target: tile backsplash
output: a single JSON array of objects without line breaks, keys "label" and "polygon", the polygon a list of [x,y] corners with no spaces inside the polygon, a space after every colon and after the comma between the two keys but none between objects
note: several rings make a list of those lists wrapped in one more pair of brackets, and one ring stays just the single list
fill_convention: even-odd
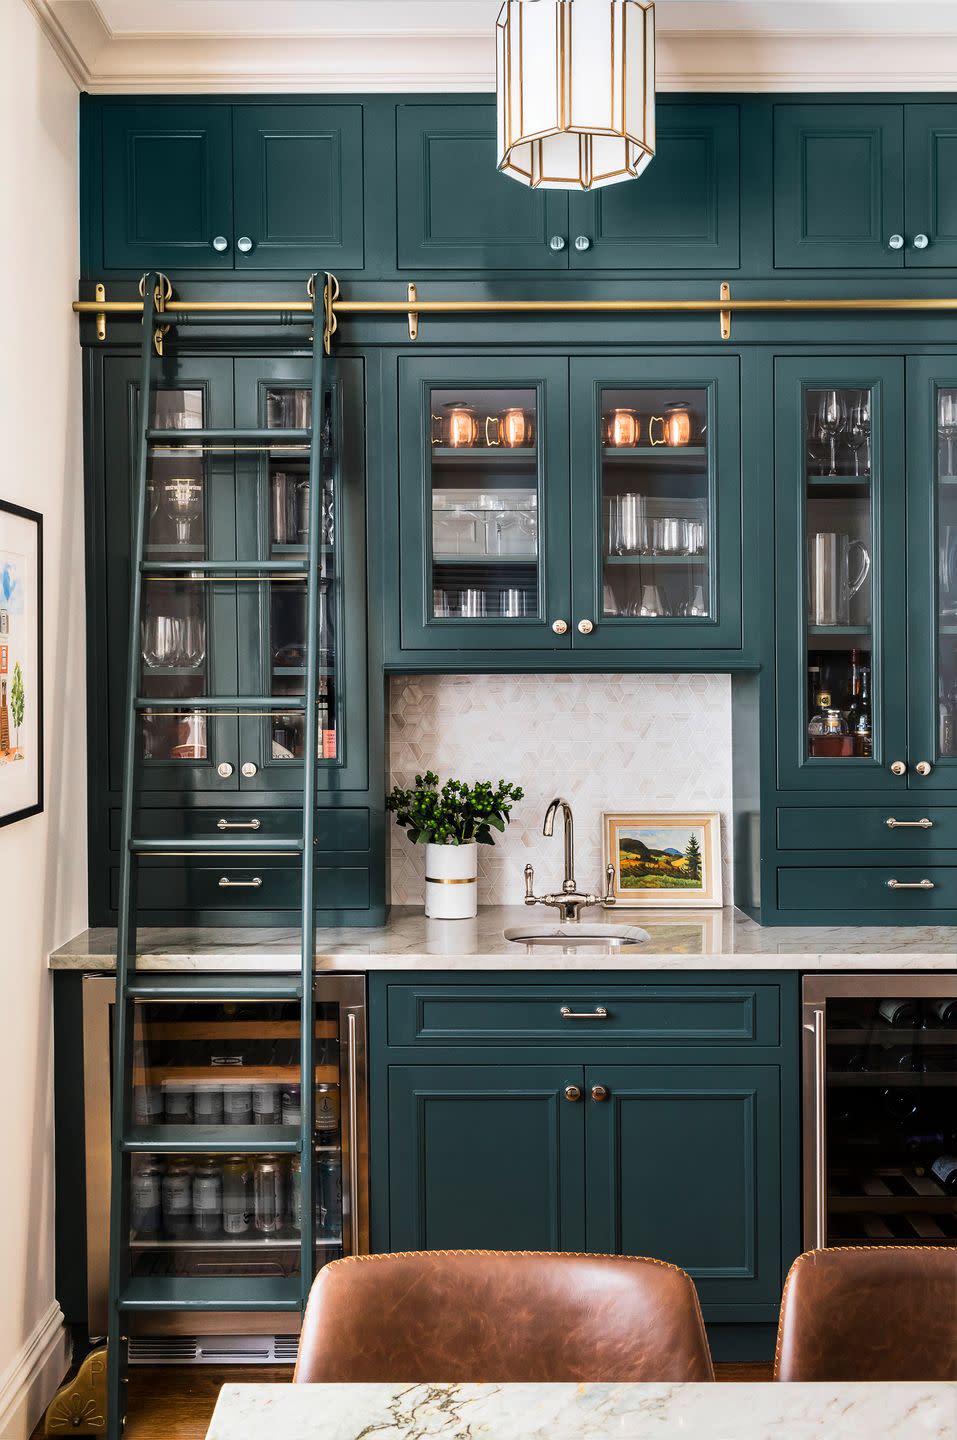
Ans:
[{"label": "tile backsplash", "polygon": [[[518,904],[523,899],[523,865],[533,863],[537,893],[559,888],[564,873],[560,819],[550,841],[541,834],[548,801],[561,793],[571,802],[575,815],[576,877],[581,888],[598,889],[601,876],[601,813],[606,810],[715,810],[721,813],[725,902],[730,903],[731,798],[732,794],[730,677],[726,675],[606,675],[545,675],[392,676],[389,701],[389,784],[412,785],[415,774],[431,768],[444,778],[509,780],[524,787],[526,797],[514,808],[511,826],[493,847],[479,846],[479,904]],[[422,904],[425,846],[414,846],[391,820],[391,898],[393,904]]]}]

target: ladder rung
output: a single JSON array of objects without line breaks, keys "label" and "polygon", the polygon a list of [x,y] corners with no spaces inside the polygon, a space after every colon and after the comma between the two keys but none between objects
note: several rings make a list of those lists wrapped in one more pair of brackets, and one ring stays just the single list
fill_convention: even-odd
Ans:
[{"label": "ladder rung", "polygon": [[173,855],[199,855],[211,858],[282,854],[301,854],[303,847],[303,839],[295,837],[263,837],[226,840],[221,837],[205,837],[185,839],[136,837],[130,840],[130,850],[136,854]]},{"label": "ladder rung", "polygon": [[203,1000],[233,999],[238,1001],[253,1000],[299,1000],[302,996],[301,975],[297,964],[296,970],[283,973],[259,975],[141,971],[126,986],[126,998],[134,1000]]},{"label": "ladder rung", "polygon": [[148,442],[178,449],[204,443],[253,443],[267,445],[273,441],[278,448],[294,443],[304,445],[310,444],[312,439],[312,429],[286,429],[264,428],[240,429],[194,429],[176,430],[151,428],[146,431],[146,438]]},{"label": "ladder rung", "polygon": [[[267,1125],[208,1126],[200,1125],[161,1125],[135,1128],[122,1140],[122,1149],[129,1153],[211,1154],[299,1153],[302,1148],[300,1126]],[[235,1070],[228,1078],[242,1078]]]},{"label": "ladder rung", "polygon": [[140,562],[140,571],[149,578],[160,575],[219,575],[230,577],[235,573],[243,571],[266,576],[274,574],[301,574],[305,577],[304,559],[211,561],[194,562],[188,561],[154,561],[144,560]]},{"label": "ladder rung", "polygon": [[168,712],[205,711],[209,712],[251,709],[263,709],[284,712],[305,709],[305,699],[301,696],[244,696],[187,697],[176,699],[168,697],[135,697],[134,706],[137,711],[148,710]]},{"label": "ladder rung", "polygon": [[300,1276],[236,1276],[203,1277],[142,1276],[131,1279],[120,1295],[118,1303],[121,1311],[263,1311],[285,1310],[298,1312],[302,1307]]}]

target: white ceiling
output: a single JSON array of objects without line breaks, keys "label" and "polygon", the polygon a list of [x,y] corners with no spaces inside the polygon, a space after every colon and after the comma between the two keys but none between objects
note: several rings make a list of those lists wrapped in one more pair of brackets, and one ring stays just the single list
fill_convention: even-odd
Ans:
[{"label": "white ceiling", "polygon": [[[490,90],[494,84],[494,22],[501,0],[24,0],[37,14],[78,84],[91,91],[237,91]],[[952,0],[656,0],[659,90],[957,90],[957,4]]]}]

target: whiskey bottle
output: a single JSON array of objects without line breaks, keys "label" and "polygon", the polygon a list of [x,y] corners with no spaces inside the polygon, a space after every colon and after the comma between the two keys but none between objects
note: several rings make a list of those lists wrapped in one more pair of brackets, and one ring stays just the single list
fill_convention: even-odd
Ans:
[{"label": "whiskey bottle", "polygon": [[854,681],[855,691],[849,716],[849,728],[855,739],[855,754],[868,758],[872,753],[872,732],[870,698],[869,694],[870,668],[866,665],[860,665]]}]

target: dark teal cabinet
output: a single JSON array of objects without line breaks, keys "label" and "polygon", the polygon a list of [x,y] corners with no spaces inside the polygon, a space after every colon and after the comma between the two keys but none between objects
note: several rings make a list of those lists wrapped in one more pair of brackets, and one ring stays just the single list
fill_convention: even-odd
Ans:
[{"label": "dark teal cabinet", "polygon": [[[905,209],[908,227],[906,261],[910,268],[957,266],[957,104],[914,104],[905,106],[906,165],[905,170]],[[917,238],[925,237],[926,245]]]},{"label": "dark teal cabinet", "polygon": [[363,113],[361,104],[237,106],[234,112],[234,200],[236,249],[234,263],[239,270],[276,269],[303,270],[357,270],[363,267]]},{"label": "dark teal cabinet", "polygon": [[106,269],[180,269],[227,270],[233,267],[232,125],[230,107],[218,103],[162,105],[139,103],[106,107],[103,112],[102,157],[106,182],[102,187],[104,262]]}]

